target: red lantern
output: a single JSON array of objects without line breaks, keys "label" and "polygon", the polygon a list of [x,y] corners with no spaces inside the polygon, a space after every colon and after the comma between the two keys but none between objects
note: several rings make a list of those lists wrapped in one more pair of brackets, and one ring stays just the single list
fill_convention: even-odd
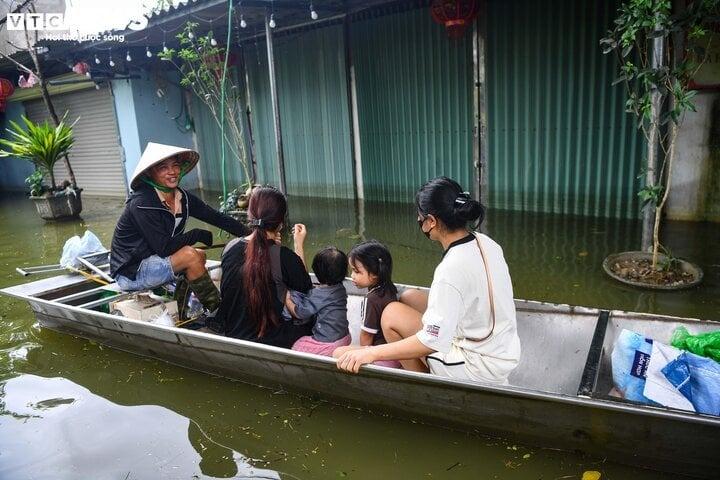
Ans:
[{"label": "red lantern", "polygon": [[12,82],[4,78],[0,78],[0,111],[4,112],[6,107],[6,99],[12,95],[14,91],[14,87]]},{"label": "red lantern", "polygon": [[477,0],[433,0],[431,7],[431,15],[435,21],[446,27],[449,38],[460,38],[464,33],[466,28],[470,25],[477,15],[478,11],[478,4]]},{"label": "red lantern", "polygon": [[85,62],[78,62],[73,66],[72,71],[74,72],[81,75],[85,75],[89,72],[90,68],[88,64]]}]

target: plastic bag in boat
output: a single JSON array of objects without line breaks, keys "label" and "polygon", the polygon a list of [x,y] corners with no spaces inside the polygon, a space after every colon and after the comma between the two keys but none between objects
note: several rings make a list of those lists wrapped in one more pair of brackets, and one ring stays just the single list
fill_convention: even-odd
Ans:
[{"label": "plastic bag in boat", "polygon": [[647,398],[652,400],[663,406],[695,412],[695,409],[692,403],[680,392],[676,386],[670,383],[663,372],[663,368],[683,354],[682,350],[669,346],[655,340],[652,345],[652,351],[646,375],[646,380],[643,395]]},{"label": "plastic bag in boat", "polygon": [[87,229],[82,238],[76,235],[67,240],[63,248],[62,255],[59,262],[61,266],[66,268],[70,267],[74,268],[78,268],[82,265],[78,262],[76,258],[86,255],[106,250],[96,235]]},{"label": "plastic bag in boat", "polygon": [[665,366],[662,370],[669,382],[677,388],[693,405],[697,412],[713,415],[720,415],[720,364],[710,359],[684,351],[680,356]]},{"label": "plastic bag in boat", "polygon": [[625,399],[655,405],[659,405],[643,395],[647,371],[650,361],[653,340],[630,330],[622,329],[615,343],[611,357],[613,381],[616,388],[622,394]]},{"label": "plastic bag in boat", "polygon": [[171,327],[176,325],[171,315],[167,310],[163,310],[160,314],[150,319],[149,323],[166,326],[170,326]]},{"label": "plastic bag in boat", "polygon": [[710,358],[720,363],[720,330],[696,335],[692,335],[684,326],[679,326],[673,333],[671,339],[671,343],[674,347],[691,352],[697,355]]}]

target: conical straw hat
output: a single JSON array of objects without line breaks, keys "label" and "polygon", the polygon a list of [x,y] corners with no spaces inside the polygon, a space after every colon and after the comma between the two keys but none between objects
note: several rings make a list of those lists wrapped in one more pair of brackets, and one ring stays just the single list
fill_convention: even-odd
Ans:
[{"label": "conical straw hat", "polygon": [[148,169],[166,159],[177,155],[183,163],[188,163],[187,167],[182,170],[185,175],[194,168],[199,159],[199,154],[195,151],[185,148],[150,142],[149,141],[144,151],[133,174],[130,184],[132,190],[137,189],[141,182],[144,174],[146,174]]}]

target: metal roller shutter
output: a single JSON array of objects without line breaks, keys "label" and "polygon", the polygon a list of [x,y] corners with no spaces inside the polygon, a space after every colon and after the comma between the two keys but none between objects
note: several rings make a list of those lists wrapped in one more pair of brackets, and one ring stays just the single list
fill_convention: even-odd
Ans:
[{"label": "metal roller shutter", "polygon": [[[69,157],[79,187],[83,188],[86,195],[125,196],[127,192],[126,183],[119,136],[112,96],[107,86],[97,90],[93,88],[60,95],[53,96],[53,103],[58,116],[62,116],[65,111],[69,111],[68,120],[71,122],[80,117],[74,128],[75,143]],[[35,122],[52,121],[41,98],[24,103],[28,118]],[[61,159],[54,169],[57,183],[68,177],[64,163]]]}]

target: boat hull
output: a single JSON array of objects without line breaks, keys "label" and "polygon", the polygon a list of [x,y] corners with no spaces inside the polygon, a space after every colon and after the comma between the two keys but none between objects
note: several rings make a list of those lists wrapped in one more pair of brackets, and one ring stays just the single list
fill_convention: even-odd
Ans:
[{"label": "boat hull", "polygon": [[98,343],[133,353],[166,361],[192,369],[276,389],[287,389],[300,393],[316,395],[338,403],[355,405],[433,424],[517,440],[537,446],[582,451],[603,456],[627,464],[700,477],[712,477],[720,463],[717,454],[720,449],[720,420],[714,417],[569,395],[558,395],[523,388],[486,385],[455,381],[434,376],[370,366],[357,375],[340,372],[331,359],[199,332],[155,325],[31,297],[25,297],[43,327],[94,340]]}]

